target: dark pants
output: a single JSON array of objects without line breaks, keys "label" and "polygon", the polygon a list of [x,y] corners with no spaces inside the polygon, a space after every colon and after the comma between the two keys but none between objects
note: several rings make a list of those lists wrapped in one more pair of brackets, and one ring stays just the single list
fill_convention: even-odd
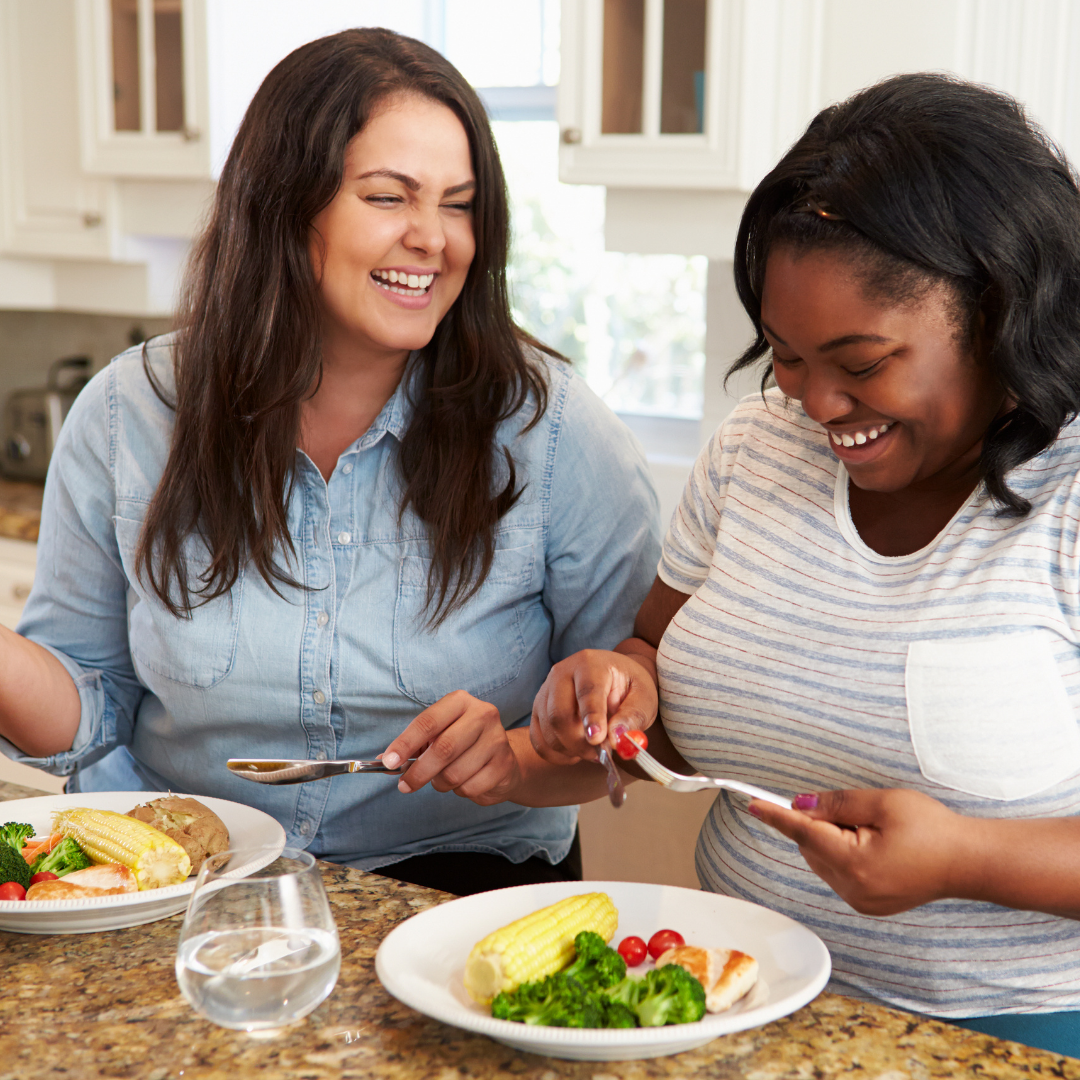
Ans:
[{"label": "dark pants", "polygon": [[501,856],[475,852],[441,852],[415,856],[378,869],[373,872],[398,880],[440,890],[462,896],[514,886],[549,882],[582,880],[582,860],[579,834],[576,830],[570,850],[563,860],[553,865],[538,855],[516,864]]}]

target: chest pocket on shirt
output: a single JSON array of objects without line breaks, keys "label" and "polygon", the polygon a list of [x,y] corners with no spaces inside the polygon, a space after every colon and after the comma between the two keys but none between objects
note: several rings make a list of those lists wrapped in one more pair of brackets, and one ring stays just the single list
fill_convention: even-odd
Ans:
[{"label": "chest pocket on shirt", "polygon": [[431,560],[421,556],[405,556],[401,559],[394,622],[394,654],[398,687],[403,693],[426,707],[453,690],[464,689],[480,699],[517,678],[521,671],[526,651],[522,626],[523,611],[532,574],[534,556],[532,546],[496,550],[491,570],[478,592],[461,608],[454,611],[433,631],[427,624],[429,613],[424,607]]},{"label": "chest pocket on shirt", "polygon": [[1080,731],[1048,640],[1037,633],[968,641],[919,641],[909,644],[905,677],[910,734],[922,774],[928,779],[958,791],[1001,801],[1017,800],[1042,792],[1080,771]]},{"label": "chest pocket on shirt", "polygon": [[[197,688],[209,688],[222,680],[232,669],[236,651],[238,625],[244,578],[243,568],[231,592],[194,609],[190,618],[178,618],[170,613],[145,583],[135,579],[135,555],[142,523],[119,517],[114,519],[119,549],[130,581],[128,624],[131,653],[136,663],[174,682]],[[190,538],[185,544],[189,582],[195,582],[210,564],[204,544]]]}]

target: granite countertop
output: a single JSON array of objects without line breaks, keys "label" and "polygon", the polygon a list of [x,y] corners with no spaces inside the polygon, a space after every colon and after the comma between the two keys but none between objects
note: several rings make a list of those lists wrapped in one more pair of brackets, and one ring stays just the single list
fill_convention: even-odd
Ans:
[{"label": "granite countertop", "polygon": [[44,484],[40,483],[0,479],[0,537],[30,541],[38,540]]},{"label": "granite countertop", "polygon": [[[42,1077],[183,1080],[317,1080],[375,1078],[390,1080],[485,1080],[506,1075],[534,1080],[648,1080],[678,1076],[729,1080],[827,1080],[854,1075],[869,1080],[930,1080],[947,1077],[1051,1077],[1080,1080],[1080,1062],[828,993],[788,1017],[757,1029],[717,1039],[700,1049],[669,1057],[627,1062],[569,1062],[520,1052],[430,1019],[397,1002],[384,991],[374,972],[374,953],[389,930],[412,914],[452,899],[446,894],[333,865],[321,864],[343,945],[341,974],[334,993],[302,1023],[264,1038],[215,1027],[197,1016],[179,995],[172,962],[182,914],[140,927],[96,934],[45,936],[0,933],[0,1080],[37,1080]],[[40,794],[15,785],[0,783],[0,800]]]}]

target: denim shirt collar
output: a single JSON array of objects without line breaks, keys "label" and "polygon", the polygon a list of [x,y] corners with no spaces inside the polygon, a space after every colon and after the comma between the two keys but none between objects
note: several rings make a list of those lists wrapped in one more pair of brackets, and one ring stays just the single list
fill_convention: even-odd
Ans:
[{"label": "denim shirt collar", "polygon": [[412,407],[409,397],[409,390],[421,371],[418,352],[414,351],[409,355],[401,378],[394,392],[367,431],[344,452],[349,453],[367,449],[373,446],[386,434],[391,434],[400,442],[408,428],[412,417]]}]

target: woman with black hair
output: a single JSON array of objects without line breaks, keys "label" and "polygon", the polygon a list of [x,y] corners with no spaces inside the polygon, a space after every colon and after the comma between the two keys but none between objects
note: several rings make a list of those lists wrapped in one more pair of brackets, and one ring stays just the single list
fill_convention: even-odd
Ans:
[{"label": "woman with black hair", "polygon": [[[175,334],[120,356],[82,392],[64,425],[47,481],[35,585],[17,634],[0,630],[0,744],[7,755],[69,776],[67,791],[176,790],[249,802],[277,818],[291,841],[331,860],[458,892],[581,875],[573,809],[564,807],[560,775],[533,754],[525,727],[534,695],[554,661],[600,639],[611,645],[628,633],[658,556],[655,500],[644,459],[627,431],[570,370],[512,323],[505,279],[509,226],[503,174],[483,106],[459,72],[428,46],[388,31],[365,28],[324,38],[297,49],[268,75],[250,105],[222,173],[209,222],[193,253]],[[374,759],[404,734],[383,762],[419,758],[398,777],[365,776],[286,787],[254,786],[226,770],[227,758]],[[604,791],[601,771],[589,764],[593,794]],[[496,802],[510,787],[524,805]]]},{"label": "woman with black hair", "polygon": [[533,742],[550,761],[590,760],[612,727],[650,728],[651,750],[676,769],[745,780],[795,797],[792,810],[722,794],[701,830],[696,863],[703,886],[782,910],[813,928],[831,948],[836,989],[1080,1056],[1080,740],[1075,703],[1080,687],[1080,197],[1071,167],[1007,96],[942,76],[905,74],[823,111],[749,198],[736,245],[736,284],[757,336],[732,370],[766,359],[776,386],[741,402],[702,452],[666,539],[656,581],[637,617],[634,635],[611,653],[586,653],[557,664],[534,707]]}]

